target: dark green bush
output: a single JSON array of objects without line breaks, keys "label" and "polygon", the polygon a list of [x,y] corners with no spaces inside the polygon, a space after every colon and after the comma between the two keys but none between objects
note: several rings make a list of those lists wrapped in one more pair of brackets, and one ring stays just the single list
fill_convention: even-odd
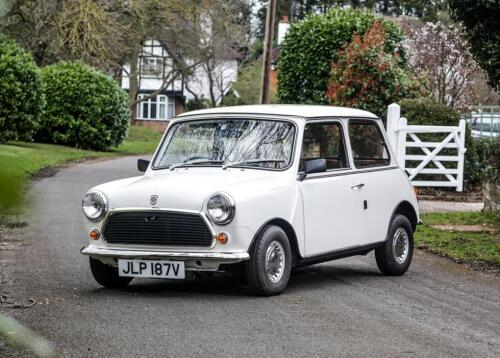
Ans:
[{"label": "dark green bush", "polygon": [[500,182],[500,138],[473,138],[467,148],[464,165],[465,169],[464,176],[467,183],[475,185],[482,184],[489,182],[499,184]]},{"label": "dark green bush", "polygon": [[380,21],[388,35],[384,45],[384,50],[388,53],[398,53],[398,61],[402,66],[406,61],[403,45],[404,34],[394,23],[382,17],[377,16],[370,12],[360,10],[335,8],[323,15],[310,15],[304,20],[292,25],[285,39],[283,50],[278,62],[278,98],[283,103],[326,104],[327,83],[330,76],[331,62],[337,60],[337,52],[343,48],[352,41],[353,34],[363,35],[372,25],[376,21]]},{"label": "dark green bush", "polygon": [[197,99],[194,98],[188,101],[186,105],[186,110],[189,111],[204,109],[208,108],[209,107],[208,102],[208,100],[202,97]]},{"label": "dark green bush", "polygon": [[0,35],[0,142],[5,142],[11,140],[31,140],[38,125],[38,122],[43,111],[44,102],[39,70],[33,60],[31,55],[25,51],[12,40]]},{"label": "dark green bush", "polygon": [[443,104],[438,103],[432,99],[428,98],[420,98],[418,99],[407,99],[400,101],[401,111],[401,116],[407,118],[409,124],[416,125],[432,125],[455,126],[459,125],[460,114],[452,108]]},{"label": "dark green bush", "polygon": [[130,113],[128,96],[113,79],[89,66],[76,62],[59,62],[59,63],[42,68],[42,83],[47,102],[46,110],[39,130],[35,136],[38,141],[65,145],[79,148],[95,150],[104,150],[122,143],[126,135],[129,124]]}]

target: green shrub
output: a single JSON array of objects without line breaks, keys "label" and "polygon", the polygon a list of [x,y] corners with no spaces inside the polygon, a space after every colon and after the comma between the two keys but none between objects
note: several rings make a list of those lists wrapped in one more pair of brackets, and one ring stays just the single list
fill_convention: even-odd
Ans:
[{"label": "green shrub", "polygon": [[[262,74],[262,57],[256,60],[247,64],[239,69],[237,81],[231,86],[231,90],[225,95],[222,101],[222,106],[241,105],[247,105],[258,104],[260,103],[261,81],[260,81]],[[271,103],[276,103],[277,100],[275,87],[274,89],[272,85],[270,87],[270,99]]]},{"label": "green shrub", "polygon": [[220,105],[223,106],[232,106],[243,105],[247,104],[244,98],[243,99],[239,93],[237,94],[234,89],[234,85],[233,84],[233,88],[228,91],[222,98]]},{"label": "green shrub", "polygon": [[423,95],[425,90],[422,84],[406,69],[398,63],[398,55],[385,52],[383,46],[387,38],[387,34],[381,23],[377,21],[367,30],[363,36],[354,35],[352,41],[342,50],[337,53],[338,60],[332,63],[330,78],[327,91],[328,102],[332,105],[344,106],[358,108],[370,111],[381,117],[386,113],[388,105],[404,98],[411,98]]},{"label": "green shrub", "polygon": [[204,109],[205,109],[209,107],[208,100],[203,97],[197,99],[195,98],[194,98],[188,101],[186,105],[186,110],[189,111]]},{"label": "green shrub", "polygon": [[122,143],[126,135],[129,124],[130,113],[128,96],[113,79],[86,65],[76,62],[59,62],[59,63],[42,68],[42,83],[47,102],[46,110],[39,130],[36,134],[36,139],[39,141],[95,150],[104,150]]},{"label": "green shrub", "polygon": [[443,104],[438,103],[432,99],[428,98],[421,98],[417,99],[407,99],[400,101],[401,111],[401,116],[407,118],[409,124],[416,125],[433,125],[452,126],[456,126],[459,124],[460,114],[452,108]]},{"label": "green shrub", "polygon": [[465,157],[465,168],[464,177],[467,183],[475,185],[482,184],[488,182],[500,184],[500,138],[473,138],[467,147],[467,151]]},{"label": "green shrub", "polygon": [[283,50],[278,62],[278,97],[282,103],[327,104],[326,93],[328,80],[330,76],[331,62],[337,60],[337,53],[352,41],[353,34],[363,35],[372,25],[376,20],[381,23],[387,34],[387,38],[384,44],[384,50],[388,53],[398,53],[398,61],[402,66],[406,61],[405,52],[402,43],[404,39],[403,32],[392,22],[384,18],[377,16],[370,12],[353,9],[342,9],[336,8],[323,15],[311,15],[301,22],[292,25],[285,38]]},{"label": "green shrub", "polygon": [[11,140],[31,140],[38,125],[38,122],[43,111],[44,102],[39,70],[33,60],[31,55],[25,51],[12,40],[0,35],[0,142],[5,142]]}]

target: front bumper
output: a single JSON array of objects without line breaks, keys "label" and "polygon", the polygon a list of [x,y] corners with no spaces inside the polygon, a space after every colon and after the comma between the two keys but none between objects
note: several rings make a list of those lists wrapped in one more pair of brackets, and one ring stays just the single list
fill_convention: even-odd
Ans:
[{"label": "front bumper", "polygon": [[250,258],[248,253],[244,252],[240,253],[229,253],[207,252],[189,252],[167,251],[130,250],[103,248],[92,246],[88,246],[81,249],[81,254],[96,257],[130,258],[141,258],[150,259],[159,258],[183,260],[214,260],[223,263],[235,263],[241,261],[247,260]]}]

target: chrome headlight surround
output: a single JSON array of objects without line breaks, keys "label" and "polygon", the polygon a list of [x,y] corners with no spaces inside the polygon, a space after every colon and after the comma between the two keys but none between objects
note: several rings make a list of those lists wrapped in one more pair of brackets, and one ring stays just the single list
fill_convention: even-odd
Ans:
[{"label": "chrome headlight surround", "polygon": [[108,210],[108,205],[107,200],[104,194],[98,191],[92,191],[87,193],[82,200],[82,210],[84,214],[89,220],[94,221],[99,221],[104,218]]},{"label": "chrome headlight surround", "polygon": [[233,219],[235,215],[235,203],[232,197],[225,193],[218,192],[211,195],[207,201],[206,210],[205,210],[207,215],[211,221],[218,225],[225,225],[230,223]]}]

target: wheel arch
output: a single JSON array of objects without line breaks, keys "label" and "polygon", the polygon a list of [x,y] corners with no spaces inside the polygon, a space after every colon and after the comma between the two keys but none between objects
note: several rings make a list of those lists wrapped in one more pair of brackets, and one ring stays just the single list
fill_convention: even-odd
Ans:
[{"label": "wheel arch", "polygon": [[[407,217],[411,224],[413,232],[415,233],[418,222],[418,216],[416,211],[412,204],[408,201],[404,200],[398,204],[394,210],[392,215],[391,217],[391,221],[394,216],[398,214],[402,215],[406,217]],[[389,226],[390,228],[391,223],[390,221]]]},{"label": "wheel arch", "polygon": [[253,247],[258,236],[259,236],[266,226],[271,225],[277,226],[281,228],[286,234],[289,240],[292,252],[292,265],[302,257],[299,249],[297,237],[295,231],[293,227],[287,220],[280,218],[274,218],[267,221],[258,229],[253,237],[248,251],[250,252]]}]

